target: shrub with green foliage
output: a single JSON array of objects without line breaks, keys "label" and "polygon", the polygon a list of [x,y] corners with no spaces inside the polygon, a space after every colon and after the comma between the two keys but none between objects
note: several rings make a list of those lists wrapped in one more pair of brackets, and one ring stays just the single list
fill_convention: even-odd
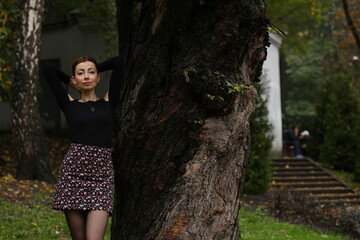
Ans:
[{"label": "shrub with green foliage", "polygon": [[318,103],[317,107],[316,124],[316,141],[319,145],[318,150],[318,154],[319,160],[332,166],[337,169],[353,172],[356,167],[360,167],[360,95],[359,88],[355,84],[353,78],[351,78],[351,72],[347,73],[339,70],[337,74],[336,73],[326,82],[321,90],[321,99]]},{"label": "shrub with green foliage", "polygon": [[246,172],[245,182],[244,193],[249,194],[258,194],[266,192],[268,188],[269,184],[271,180],[271,171],[272,173],[271,165],[269,159],[269,154],[271,149],[273,136],[271,134],[272,127],[268,119],[268,110],[266,105],[267,101],[263,93],[264,86],[259,84],[257,88],[259,95],[257,103],[254,111],[250,117],[250,124],[251,144],[247,167]]},{"label": "shrub with green foliage", "polygon": [[17,32],[20,20],[20,0],[5,0],[0,2],[0,61],[0,101],[9,101],[10,97],[10,90],[12,82],[15,59],[15,49],[17,37],[18,33]]},{"label": "shrub with green foliage", "polygon": [[303,223],[315,229],[321,229],[336,232],[340,232],[351,237],[351,239],[360,239],[360,211],[357,206],[348,206],[346,202],[337,204],[330,204],[332,203],[325,204],[321,203],[317,198],[309,196],[300,192],[284,190],[276,190],[271,192],[271,196],[269,197],[270,203],[270,211],[278,218],[284,221],[295,223]]}]

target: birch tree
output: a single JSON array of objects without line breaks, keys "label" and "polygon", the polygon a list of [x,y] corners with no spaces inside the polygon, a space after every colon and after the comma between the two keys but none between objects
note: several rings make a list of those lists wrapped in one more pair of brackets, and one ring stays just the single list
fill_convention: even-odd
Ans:
[{"label": "birch tree", "polygon": [[16,57],[15,76],[12,86],[11,106],[12,110],[12,126],[13,140],[17,150],[17,179],[35,179],[50,182],[54,182],[54,177],[52,176],[49,161],[49,155],[44,133],[42,128],[37,97],[38,83],[39,52],[44,0],[23,0],[21,8],[21,19],[19,37],[17,43]]}]

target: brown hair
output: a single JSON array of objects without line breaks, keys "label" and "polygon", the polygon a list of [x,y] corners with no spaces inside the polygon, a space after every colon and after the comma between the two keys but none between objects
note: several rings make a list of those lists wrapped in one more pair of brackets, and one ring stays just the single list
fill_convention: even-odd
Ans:
[{"label": "brown hair", "polygon": [[89,61],[95,64],[96,70],[98,69],[98,65],[95,59],[89,56],[81,56],[74,60],[73,64],[72,65],[72,73],[74,77],[75,73],[75,70],[77,65],[80,63],[84,62]]}]

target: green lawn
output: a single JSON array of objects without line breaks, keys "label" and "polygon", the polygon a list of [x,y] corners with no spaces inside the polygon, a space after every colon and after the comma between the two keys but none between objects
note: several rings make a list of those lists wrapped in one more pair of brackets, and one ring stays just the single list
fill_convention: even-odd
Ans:
[{"label": "green lawn", "polygon": [[[51,209],[49,204],[44,204],[44,198],[50,198],[45,194],[34,194],[31,203],[26,205],[21,204],[17,204],[0,199],[0,240],[22,239],[26,240],[31,239],[47,240],[56,239],[71,239],[69,233],[63,214]],[[302,225],[292,224],[281,222],[270,216],[263,210],[250,211],[243,207],[240,212],[239,216],[242,239],[249,240],[268,240],[272,239],[279,240],[317,240],[321,239],[332,240],[342,240],[347,239],[340,235],[316,232]],[[110,239],[110,223],[109,223],[105,239]]]},{"label": "green lawn", "polygon": [[341,240],[348,239],[338,234],[320,233],[310,229],[305,226],[297,224],[292,224],[284,222],[281,222],[274,218],[270,216],[263,210],[259,210],[251,211],[246,209],[246,207],[242,207],[239,217],[241,233],[242,239],[247,240],[294,240]]},{"label": "green lawn", "polygon": [[[0,239],[3,240],[19,239],[28,240],[33,239],[40,240],[63,239],[71,239],[66,222],[65,218],[61,212],[58,212],[51,209],[50,205],[37,204],[39,197],[46,197],[45,194],[35,194],[32,203],[28,205],[17,204],[0,199]],[[110,225],[109,223],[105,239],[110,239]]]}]

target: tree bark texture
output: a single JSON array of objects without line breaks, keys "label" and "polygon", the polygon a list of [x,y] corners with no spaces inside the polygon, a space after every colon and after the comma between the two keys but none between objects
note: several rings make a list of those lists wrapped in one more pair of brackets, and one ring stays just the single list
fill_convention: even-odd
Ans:
[{"label": "tree bark texture", "polygon": [[248,118],[253,109],[257,95],[253,84],[261,75],[262,64],[266,57],[266,45],[268,45],[267,20],[265,14],[265,4],[263,0],[207,0],[203,1],[189,0],[174,1],[170,0],[138,1],[126,0],[117,0],[120,43],[120,48],[125,57],[126,76],[121,89],[121,101],[118,107],[118,142],[114,156],[116,183],[115,205],[112,228],[112,239],[134,240],[139,239],[187,239],[222,240],[239,239],[239,234],[237,217],[240,204],[240,196],[249,146],[249,129]]},{"label": "tree bark texture", "polygon": [[41,122],[37,97],[38,87],[38,73],[39,53],[41,30],[41,26],[44,0],[24,0],[22,4],[21,20],[19,36],[17,44],[16,59],[15,76],[13,84],[11,100],[13,141],[17,149],[17,179],[38,180],[53,183],[55,180],[51,173],[49,161],[49,155],[44,133]]}]

